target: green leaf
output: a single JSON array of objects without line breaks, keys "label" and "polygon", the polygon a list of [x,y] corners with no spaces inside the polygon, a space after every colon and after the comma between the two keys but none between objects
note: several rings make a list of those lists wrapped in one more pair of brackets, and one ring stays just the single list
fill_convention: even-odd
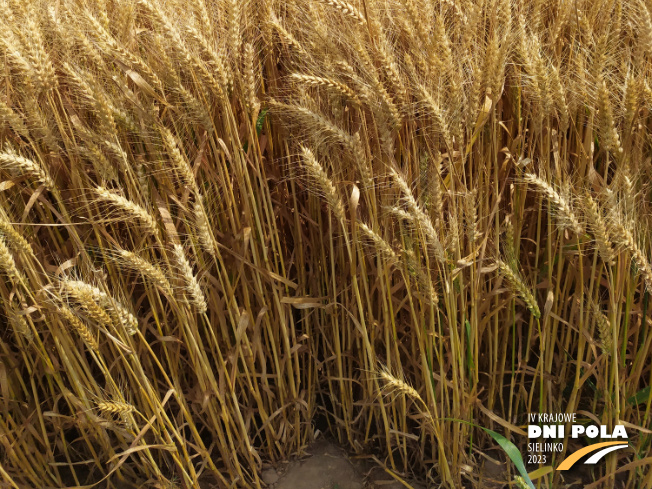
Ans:
[{"label": "green leaf", "polygon": [[651,392],[651,387],[647,386],[628,399],[628,404],[633,405],[637,405],[647,401],[649,399]]},{"label": "green leaf", "polygon": [[481,427],[488,434],[499,444],[511,460],[527,484],[533,489],[535,489],[535,487],[527,472],[520,452],[514,444],[503,436],[496,432],[487,428]]},{"label": "green leaf", "polygon": [[465,320],[466,339],[467,339],[466,345],[467,349],[467,368],[469,373],[475,371],[475,365],[473,359],[471,344],[471,326],[469,321]]},{"label": "green leaf", "polygon": [[552,472],[553,471],[553,467],[549,466],[544,466],[531,472],[528,474],[531,480],[535,480],[544,476]]},{"label": "green leaf", "polygon": [[467,421],[453,418],[440,418],[443,420],[448,420],[463,423],[481,429],[491,436],[500,446],[505,452],[519,472],[521,476],[531,489],[536,489],[532,481],[527,472],[520,452],[516,446],[502,435],[492,430]]},{"label": "green leaf", "polygon": [[267,113],[269,109],[263,109],[260,113],[257,119],[256,126],[256,130],[259,137],[261,133],[263,128],[263,124]]}]

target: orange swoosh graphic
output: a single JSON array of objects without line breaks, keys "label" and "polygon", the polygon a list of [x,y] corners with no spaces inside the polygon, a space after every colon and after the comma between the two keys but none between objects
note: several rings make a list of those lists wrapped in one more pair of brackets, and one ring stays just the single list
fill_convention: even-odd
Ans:
[{"label": "orange swoosh graphic", "polygon": [[625,445],[627,442],[619,441],[615,441],[613,442],[604,442],[590,445],[579,450],[575,452],[569,456],[558,466],[556,470],[567,470],[571,468],[579,459],[586,455],[590,453],[598,450],[602,448],[617,445]]}]

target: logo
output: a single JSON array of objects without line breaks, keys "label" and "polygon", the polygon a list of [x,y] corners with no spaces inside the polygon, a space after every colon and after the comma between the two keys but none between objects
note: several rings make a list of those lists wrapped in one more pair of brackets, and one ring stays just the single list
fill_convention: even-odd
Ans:
[{"label": "logo", "polygon": [[[559,471],[569,470],[584,457],[590,455],[583,463],[589,465],[596,464],[611,452],[628,447],[628,435],[623,425],[615,425],[612,431],[606,425],[586,424],[578,424],[575,413],[541,413],[535,414],[529,413],[528,418],[529,423],[527,432],[529,441],[528,446],[528,464],[547,463],[548,453],[564,452],[564,439],[578,439],[583,436],[592,439],[610,439],[614,441],[604,441],[590,444],[570,454],[555,469]],[[533,442],[538,439],[549,440],[541,442]],[[565,430],[570,424],[570,430]]]}]

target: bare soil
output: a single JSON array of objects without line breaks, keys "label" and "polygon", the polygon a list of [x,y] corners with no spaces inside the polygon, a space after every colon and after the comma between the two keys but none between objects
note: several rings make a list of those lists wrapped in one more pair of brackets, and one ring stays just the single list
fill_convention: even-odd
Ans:
[{"label": "bare soil", "polygon": [[[263,479],[271,489],[405,489],[404,485],[394,479],[378,466],[363,460],[352,459],[338,446],[326,440],[319,440],[306,449],[306,456],[282,466],[266,469],[263,473]],[[411,483],[411,487],[415,489],[422,489],[420,485]]]}]

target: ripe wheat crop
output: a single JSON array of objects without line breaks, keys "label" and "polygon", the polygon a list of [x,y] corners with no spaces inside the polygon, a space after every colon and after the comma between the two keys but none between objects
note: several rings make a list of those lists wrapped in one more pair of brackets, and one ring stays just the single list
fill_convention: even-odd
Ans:
[{"label": "ripe wheat crop", "polygon": [[[651,488],[652,284],[652,2],[643,0],[257,0],[23,0],[0,0],[0,364],[0,486],[15,488],[50,487],[263,487],[262,468],[303,452],[319,429],[356,454],[376,457],[395,478],[420,480],[430,487],[489,487],[493,483],[528,485],[481,427],[499,432],[526,454],[527,413],[590,413],[604,425],[626,424],[630,444],[584,472],[539,471],[540,487]],[[484,468],[487,454],[503,464],[499,482]],[[572,444],[546,462],[552,468],[574,448]]]}]

